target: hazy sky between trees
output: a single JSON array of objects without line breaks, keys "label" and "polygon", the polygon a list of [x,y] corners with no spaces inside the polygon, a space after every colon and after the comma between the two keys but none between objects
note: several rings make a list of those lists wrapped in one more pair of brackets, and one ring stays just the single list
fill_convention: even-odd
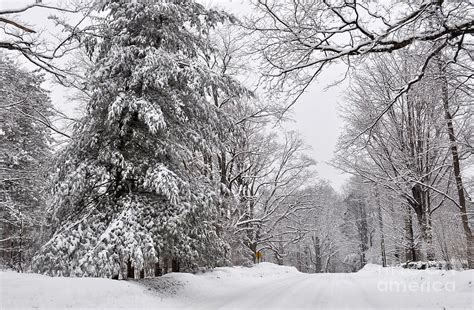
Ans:
[{"label": "hazy sky between trees", "polygon": [[[311,146],[310,156],[318,162],[316,169],[320,178],[328,180],[336,190],[340,190],[342,185],[348,176],[326,163],[332,159],[336,144],[343,125],[342,121],[338,116],[338,104],[342,103],[344,94],[348,81],[342,82],[327,89],[326,88],[341,78],[345,71],[343,65],[335,65],[324,71],[299,100],[288,114],[294,121],[285,123],[285,128],[296,130],[301,133],[307,145]],[[48,20],[48,16],[55,12],[39,8],[32,8],[18,17],[36,30],[44,30],[48,33],[54,34],[61,30],[60,27],[54,27],[52,21]],[[220,7],[239,16],[249,13],[252,8],[249,0],[200,0],[207,6]],[[51,97],[54,105],[67,114],[73,114],[78,105],[66,99],[66,95],[71,95],[66,89],[46,83],[45,87],[51,90]],[[18,8],[34,2],[34,0],[0,0],[0,8]],[[63,0],[42,0],[43,4],[52,5],[64,2]],[[29,68],[35,68],[28,65]]]}]

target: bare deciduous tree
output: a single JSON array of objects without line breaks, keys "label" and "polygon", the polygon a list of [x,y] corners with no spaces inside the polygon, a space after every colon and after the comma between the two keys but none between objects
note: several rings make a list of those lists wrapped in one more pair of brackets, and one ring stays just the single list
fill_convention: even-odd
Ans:
[{"label": "bare deciduous tree", "polygon": [[345,62],[349,67],[366,55],[389,53],[402,50],[411,50],[417,45],[422,45],[426,50],[423,60],[417,71],[412,74],[405,84],[397,86],[398,96],[407,91],[422,78],[429,62],[441,51],[450,51],[451,61],[456,61],[459,53],[469,53],[474,31],[473,8],[469,1],[384,1],[356,0],[351,1],[341,0],[315,0],[305,1],[255,0],[258,12],[247,26],[258,33],[258,42],[257,47],[263,59],[263,69],[272,86],[282,87],[297,99],[308,86],[324,70],[332,64],[339,61]]},{"label": "bare deciduous tree", "polygon": [[[67,78],[74,74],[73,70],[59,63],[58,60],[67,54],[77,49],[80,44],[79,38],[82,33],[90,31],[92,28],[90,21],[91,13],[100,9],[97,1],[89,1],[72,3],[67,6],[58,6],[46,5],[39,2],[32,3],[22,7],[12,9],[4,8],[0,9],[0,49],[11,51],[19,54],[35,66],[40,68],[51,74],[61,83],[68,84]],[[71,25],[63,18],[56,16],[50,17],[57,26],[61,26],[66,34],[65,36],[57,37],[52,36],[39,29],[38,25],[32,25],[21,15],[27,12],[35,9],[49,11],[53,13],[68,14],[72,14],[79,18],[75,24]]]}]

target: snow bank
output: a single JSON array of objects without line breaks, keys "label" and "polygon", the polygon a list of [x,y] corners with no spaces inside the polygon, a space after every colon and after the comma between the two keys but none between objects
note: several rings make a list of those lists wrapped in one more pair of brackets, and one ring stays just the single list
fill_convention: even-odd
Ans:
[{"label": "snow bank", "polygon": [[[239,279],[265,277],[275,277],[285,275],[293,274],[297,274],[301,273],[294,267],[288,266],[282,266],[271,263],[264,262],[250,267],[237,266],[233,267],[220,267],[197,274],[198,277],[209,278],[209,279],[216,278],[232,278]],[[177,274],[170,274],[168,276],[175,275]]]},{"label": "snow bank", "polygon": [[138,308],[153,308],[161,306],[172,307],[173,303],[169,300],[158,298],[150,292],[144,287],[132,282],[95,278],[76,278],[50,277],[36,274],[26,273],[18,273],[10,271],[5,272],[3,270],[0,274],[0,309],[25,309],[29,308],[50,309],[83,308],[105,308],[112,309],[123,308],[127,309]]},{"label": "snow bank", "polygon": [[376,272],[376,273],[380,272],[385,268],[392,268],[390,267],[384,267],[380,265],[374,264],[366,264],[363,268],[358,271],[359,273],[372,272]]}]

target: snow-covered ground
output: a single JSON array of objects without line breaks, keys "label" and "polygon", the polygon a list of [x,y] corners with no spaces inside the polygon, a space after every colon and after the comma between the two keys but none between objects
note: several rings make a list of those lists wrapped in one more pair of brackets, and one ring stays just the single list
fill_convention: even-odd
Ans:
[{"label": "snow-covered ground", "polygon": [[240,267],[226,268],[218,268],[212,271],[196,275],[179,273],[169,274],[159,278],[133,281],[123,281],[89,278],[54,278],[33,274],[19,274],[12,272],[0,272],[0,309],[23,308],[102,308],[144,308],[163,309],[167,308],[208,309],[292,309],[301,308],[326,309],[474,309],[474,271],[407,270],[399,268],[384,268],[374,265],[369,265],[359,272],[350,274],[306,274],[297,272],[294,268],[263,263],[251,268]]}]

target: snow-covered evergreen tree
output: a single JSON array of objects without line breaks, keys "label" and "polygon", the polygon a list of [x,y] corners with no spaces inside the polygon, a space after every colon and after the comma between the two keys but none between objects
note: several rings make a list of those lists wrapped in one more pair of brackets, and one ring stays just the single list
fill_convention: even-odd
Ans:
[{"label": "snow-covered evergreen tree", "polygon": [[212,103],[212,91],[237,99],[246,92],[238,83],[223,74],[212,71],[201,57],[214,52],[205,39],[205,31],[215,24],[230,19],[225,13],[209,10],[191,0],[168,0],[145,4],[114,2],[107,5],[108,15],[100,31],[85,40],[89,55],[95,59],[95,68],[90,74],[90,85],[93,95],[81,124],[76,128],[73,142],[60,154],[53,210],[54,230],[50,239],[42,248],[34,260],[35,270],[52,275],[82,275],[107,277],[125,273],[127,269],[141,270],[161,257],[173,257],[186,267],[211,266],[225,263],[228,250],[227,243],[222,239],[218,222],[220,199],[218,187],[207,174],[205,160],[222,139],[220,135],[233,125],[232,118]]},{"label": "snow-covered evergreen tree", "polygon": [[7,58],[0,55],[0,219],[0,264],[19,270],[27,268],[36,247],[37,236],[42,222],[45,203],[45,182],[43,172],[44,164],[50,156],[50,131],[44,124],[52,114],[52,106],[47,92],[39,86],[44,79],[40,76],[22,69]]}]

